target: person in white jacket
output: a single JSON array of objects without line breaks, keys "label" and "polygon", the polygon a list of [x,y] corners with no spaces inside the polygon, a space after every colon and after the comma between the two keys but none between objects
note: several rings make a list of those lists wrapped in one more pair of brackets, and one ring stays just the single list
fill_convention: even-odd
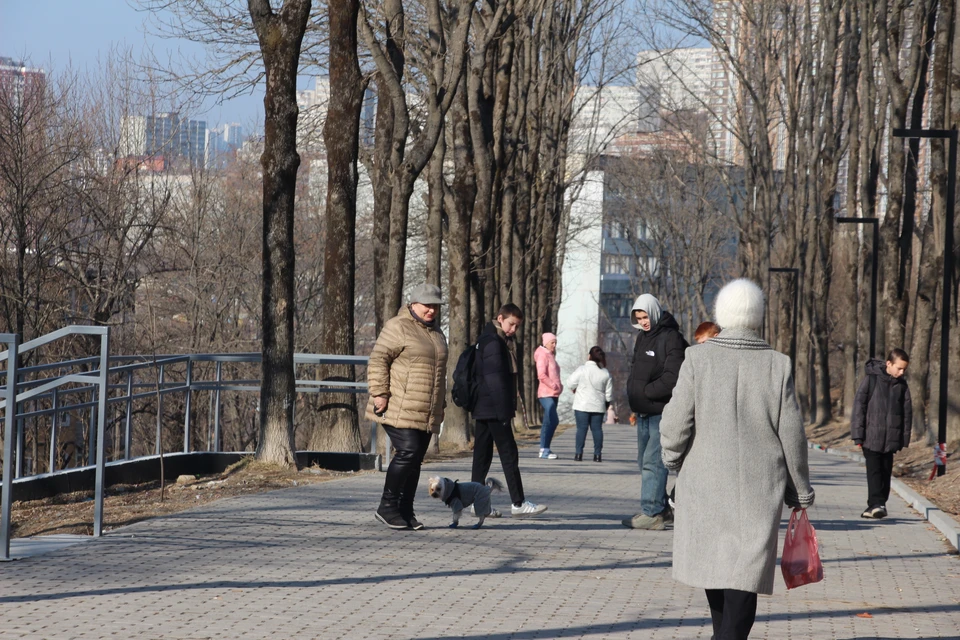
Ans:
[{"label": "person in white jacket", "polygon": [[594,462],[600,462],[603,443],[602,423],[607,408],[612,401],[613,387],[611,375],[606,368],[605,353],[598,345],[590,348],[588,361],[576,369],[568,379],[567,386],[575,395],[573,406],[577,428],[575,457],[575,461],[582,461],[588,425],[592,434],[594,446]]}]

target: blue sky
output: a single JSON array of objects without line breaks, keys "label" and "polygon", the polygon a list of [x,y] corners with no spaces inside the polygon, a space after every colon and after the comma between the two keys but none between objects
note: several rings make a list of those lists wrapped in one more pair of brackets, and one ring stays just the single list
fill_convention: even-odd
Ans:
[{"label": "blue sky", "polygon": [[[144,26],[146,14],[136,9],[125,0],[0,0],[0,55],[18,59],[27,58],[33,66],[56,70],[71,64],[80,69],[89,68],[97,63],[98,56],[106,56],[115,45],[132,48],[136,56],[147,46],[152,46],[158,54],[167,50],[176,52],[179,46],[188,51],[197,51],[197,45],[157,39],[146,34]],[[262,96],[244,96],[219,106],[212,106],[204,113],[190,114],[194,118],[207,120],[209,127],[224,122],[241,122],[247,130],[250,124],[262,118]]]}]

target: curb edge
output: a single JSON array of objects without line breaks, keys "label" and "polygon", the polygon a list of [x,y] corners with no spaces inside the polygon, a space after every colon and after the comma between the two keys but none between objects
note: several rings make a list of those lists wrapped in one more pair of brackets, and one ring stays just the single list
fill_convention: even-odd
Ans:
[{"label": "curb edge", "polygon": [[[960,527],[950,515],[945,513],[928,500],[913,490],[897,478],[891,478],[891,487],[908,505],[919,513],[923,519],[935,526],[941,534],[956,551],[960,552]],[[816,450],[863,464],[865,460],[861,455],[830,449],[821,445],[808,442],[808,449]]]}]

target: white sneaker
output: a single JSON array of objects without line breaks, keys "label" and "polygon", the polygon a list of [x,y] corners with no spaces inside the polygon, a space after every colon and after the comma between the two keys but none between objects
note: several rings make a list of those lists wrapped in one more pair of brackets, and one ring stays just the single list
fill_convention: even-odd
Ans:
[{"label": "white sneaker", "polygon": [[535,516],[541,514],[547,510],[546,506],[533,503],[529,500],[522,503],[519,507],[515,505],[511,505],[511,515],[514,517],[526,517]]},{"label": "white sneaker", "polygon": [[548,449],[541,449],[540,452],[539,458],[544,459],[549,459],[554,460],[559,457],[554,453]]}]

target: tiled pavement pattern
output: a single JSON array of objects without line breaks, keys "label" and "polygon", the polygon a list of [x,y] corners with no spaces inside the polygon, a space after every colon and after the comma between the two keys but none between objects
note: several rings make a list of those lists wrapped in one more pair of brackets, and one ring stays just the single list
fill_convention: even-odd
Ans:
[{"label": "tiled pavement pattern", "polygon": [[[521,464],[528,496],[551,507],[543,518],[488,520],[483,530],[448,529],[449,511],[425,495],[426,477],[435,473],[468,480],[469,459],[426,466],[417,511],[429,528],[420,532],[388,530],[372,518],[384,475],[366,474],[340,481],[224,501],[188,512],[127,527],[100,540],[0,566],[0,638],[457,638],[497,640],[547,638],[710,638],[704,593],[674,582],[670,576],[672,531],[633,531],[621,526],[620,519],[637,511],[639,484],[634,433],[629,426],[607,426],[604,463],[573,462],[573,430],[563,433],[554,444],[560,460],[538,460],[534,448],[523,449]],[[865,496],[864,470],[854,463],[810,451],[818,502],[810,512],[823,546],[826,581],[786,593],[779,575],[776,594],[761,598],[753,638],[960,638],[960,561],[899,498],[891,497],[890,518],[878,522],[859,519]],[[494,500],[499,507],[509,506],[505,493]],[[503,477],[496,460],[492,475]]]}]

